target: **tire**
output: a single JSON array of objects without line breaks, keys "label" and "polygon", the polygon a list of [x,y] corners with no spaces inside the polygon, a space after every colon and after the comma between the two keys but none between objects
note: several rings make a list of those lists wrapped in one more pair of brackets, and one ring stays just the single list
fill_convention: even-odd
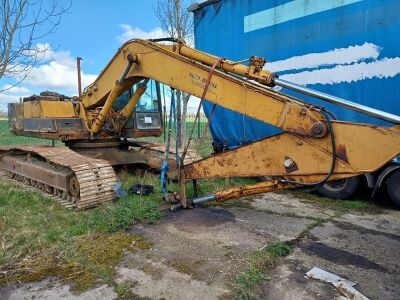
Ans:
[{"label": "tire", "polygon": [[399,208],[400,208],[400,169],[398,169],[391,174],[390,175],[386,183],[386,189],[389,196],[392,202]]},{"label": "tire", "polygon": [[335,199],[347,199],[354,195],[361,183],[360,177],[356,176],[357,177],[351,177],[343,179],[333,181],[325,183],[322,187],[320,187],[317,191],[320,195]]}]

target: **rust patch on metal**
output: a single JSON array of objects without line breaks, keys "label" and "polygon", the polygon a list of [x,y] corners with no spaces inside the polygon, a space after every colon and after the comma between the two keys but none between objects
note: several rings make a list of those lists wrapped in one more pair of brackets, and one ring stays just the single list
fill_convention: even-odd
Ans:
[{"label": "rust patch on metal", "polygon": [[338,145],[336,149],[336,153],[337,157],[338,158],[343,161],[347,163],[349,163],[347,156],[347,153],[345,145]]}]

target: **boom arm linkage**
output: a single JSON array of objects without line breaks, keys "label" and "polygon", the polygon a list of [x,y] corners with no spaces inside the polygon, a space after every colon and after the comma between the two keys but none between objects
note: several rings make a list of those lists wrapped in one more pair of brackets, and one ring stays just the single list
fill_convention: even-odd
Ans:
[{"label": "boom arm linkage", "polygon": [[[82,102],[85,108],[90,108],[103,105],[102,111],[91,130],[94,134],[99,131],[112,104],[118,95],[143,78],[150,78],[198,97],[202,96],[206,80],[210,67],[204,63],[212,63],[219,58],[190,48],[182,44],[177,44],[173,46],[162,45],[142,40],[133,40],[123,45],[93,84],[86,89]],[[325,119],[317,108],[290,97],[261,87],[229,73],[232,73],[252,79],[268,85],[272,84],[273,74],[252,65],[248,66],[226,60],[222,60],[218,70],[214,73],[205,98],[209,101],[259,120],[273,125],[287,131],[304,135],[319,136],[326,134],[326,125],[320,121]],[[127,57],[136,57],[135,63],[131,64]],[[124,76],[128,68],[131,70]],[[118,80],[121,76],[122,80]]]},{"label": "boom arm linkage", "polygon": [[[400,130],[394,126],[390,128],[336,121],[328,121],[321,109],[284,94],[265,87],[273,86],[276,80],[274,73],[262,70],[265,60],[252,56],[249,66],[223,59],[216,66],[204,98],[213,103],[282,129],[284,133],[186,165],[182,166],[181,175],[181,184],[200,178],[269,176],[274,180],[254,185],[220,191],[207,199],[224,200],[244,195],[297,186],[299,184],[312,184],[327,179],[331,180],[344,178],[375,171],[398,155],[400,151]],[[99,76],[95,82],[86,89],[82,99],[82,107],[89,108],[102,106],[101,112],[92,125],[87,124],[94,135],[99,131],[116,97],[134,84],[146,78],[155,80],[174,88],[198,97],[202,96],[211,67],[219,58],[188,47],[184,44],[164,45],[142,40],[131,40],[122,46]],[[141,96],[139,91],[131,99],[124,111],[131,111]],[[186,205],[185,188],[181,188],[183,206]]]}]

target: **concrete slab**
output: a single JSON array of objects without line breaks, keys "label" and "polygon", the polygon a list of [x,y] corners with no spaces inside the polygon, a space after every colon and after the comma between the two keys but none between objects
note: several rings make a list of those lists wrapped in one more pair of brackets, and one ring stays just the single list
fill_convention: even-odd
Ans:
[{"label": "concrete slab", "polygon": [[[400,286],[400,253],[396,250],[400,249],[400,236],[390,234],[380,231],[368,229],[341,222],[333,221],[312,230],[307,238],[299,242],[296,250],[277,270],[266,291],[265,297],[269,299],[295,299],[294,296],[299,295],[299,299],[332,299],[340,294],[332,290],[332,285],[302,278],[307,271],[316,266],[357,283],[356,289],[371,299],[398,299],[400,294],[398,287]],[[282,290],[282,285],[288,282],[289,289]]]},{"label": "concrete slab", "polygon": [[102,285],[78,295],[69,290],[69,285],[63,285],[52,280],[45,280],[38,283],[26,284],[19,286],[18,289],[2,289],[0,292],[0,299],[17,300],[30,300],[34,299],[47,300],[61,299],[68,300],[86,300],[109,299],[116,299],[117,295],[114,291],[112,286]]},{"label": "concrete slab", "polygon": [[[208,207],[171,213],[164,219],[150,226],[137,226],[132,229],[133,233],[142,235],[154,244],[151,254],[147,254],[147,267],[140,263],[142,258],[135,258],[125,259],[122,265],[123,269],[122,273],[119,272],[119,280],[133,280],[138,282],[133,291],[141,296],[164,297],[168,295],[167,299],[194,299],[195,295],[191,292],[180,292],[179,297],[169,290],[172,286],[162,283],[185,282],[185,290],[193,284],[193,290],[197,290],[201,299],[216,299],[221,296],[232,298],[227,281],[233,275],[237,273],[242,261],[246,257],[246,253],[254,249],[258,249],[273,241],[294,239],[314,221],[302,218],[280,216],[250,209],[240,208],[228,208]],[[150,264],[151,273],[162,274],[162,278],[154,279],[148,274],[143,275]],[[149,291],[147,286],[157,285],[157,291]],[[187,282],[189,274],[191,279]]]},{"label": "concrete slab", "polygon": [[221,287],[217,284],[212,283],[208,284],[205,282],[197,280],[190,275],[179,272],[172,267],[149,259],[143,260],[143,257],[137,256],[133,256],[128,267],[118,267],[116,281],[117,283],[128,282],[133,282],[132,289],[134,293],[143,297],[148,297],[152,299],[183,299],[187,300],[196,299],[218,299],[230,293],[230,291]]},{"label": "concrete slab", "polygon": [[341,215],[341,216],[335,219],[339,222],[344,222],[352,224],[369,229],[392,234],[396,235],[400,235],[399,225],[400,215],[400,210],[387,210],[382,209],[379,213],[359,213],[349,212]]},{"label": "concrete slab", "polygon": [[280,193],[275,193],[271,192],[251,197],[250,205],[256,209],[273,213],[284,215],[288,215],[292,214],[301,217],[307,217],[314,218],[327,219],[335,215],[338,213],[334,210],[319,206],[296,196],[288,192]]}]

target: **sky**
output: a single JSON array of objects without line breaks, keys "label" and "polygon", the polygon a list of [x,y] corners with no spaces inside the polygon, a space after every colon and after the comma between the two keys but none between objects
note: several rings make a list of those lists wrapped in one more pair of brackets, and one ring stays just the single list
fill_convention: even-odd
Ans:
[{"label": "sky", "polygon": [[[121,0],[117,1],[95,0],[72,0],[72,5],[69,13],[64,15],[61,23],[55,32],[38,41],[38,47],[49,47],[48,56],[54,59],[50,62],[32,69],[28,78],[21,84],[0,94],[0,107],[6,103],[18,101],[20,97],[28,96],[46,90],[51,90],[72,96],[77,94],[76,56],[82,57],[82,83],[83,87],[93,82],[102,69],[112,57],[122,43],[132,38],[158,38],[163,33],[154,10],[158,0]],[[0,90],[10,85],[13,80],[1,78],[0,83]]]}]

